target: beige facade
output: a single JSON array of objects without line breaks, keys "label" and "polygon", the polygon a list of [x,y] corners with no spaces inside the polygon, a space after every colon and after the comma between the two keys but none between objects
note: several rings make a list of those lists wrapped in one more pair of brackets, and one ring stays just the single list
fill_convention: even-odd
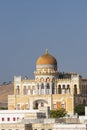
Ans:
[{"label": "beige facade", "polygon": [[30,109],[30,110],[34,109],[38,109],[43,111],[48,107],[50,107],[50,109],[56,109],[65,108],[68,113],[68,114],[73,115],[74,113],[74,109],[75,105],[80,104],[78,103],[83,103],[87,104],[87,79],[83,79],[79,74],[75,73],[68,73],[60,72],[58,71],[57,62],[55,58],[46,51],[46,53],[42,55],[37,59],[36,64],[36,68],[34,72],[35,79],[31,80],[26,77],[22,78],[21,76],[17,77],[15,75],[14,80],[14,95],[9,95],[8,98],[8,109],[13,110],[17,110],[22,109],[20,110]]},{"label": "beige facade", "polygon": [[32,122],[34,123],[27,123],[29,122],[25,123],[24,122],[13,124],[15,123],[8,123],[10,124],[4,123],[5,124],[0,124],[0,130],[87,130],[87,124],[83,123],[85,124],[76,123],[75,125],[75,123],[73,124],[72,122],[68,124],[69,123],[65,123],[59,124],[61,123],[52,122],[50,119],[50,122],[47,118],[46,121],[41,123],[40,120],[38,123]]},{"label": "beige facade", "polygon": [[9,123],[11,124],[4,123],[6,124],[0,124],[0,130],[27,130],[25,128],[25,124],[21,123],[15,123],[17,124]]},{"label": "beige facade", "polygon": [[85,124],[32,124],[32,126],[33,130],[86,130],[87,129],[87,125]]}]

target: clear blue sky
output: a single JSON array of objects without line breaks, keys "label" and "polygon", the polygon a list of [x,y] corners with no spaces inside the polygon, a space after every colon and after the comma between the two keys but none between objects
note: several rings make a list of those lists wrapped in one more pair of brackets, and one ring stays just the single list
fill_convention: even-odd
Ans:
[{"label": "clear blue sky", "polygon": [[9,0],[1,0],[0,3],[0,82],[8,81],[13,80],[14,75],[19,76],[19,75],[24,76],[26,75],[31,78],[33,77],[33,73],[35,69],[36,58],[45,52],[46,48],[50,51],[48,52],[53,55],[57,59],[58,63],[58,67],[60,71],[69,72],[76,72],[86,77],[87,77],[87,0],[13,0],[15,1]]}]

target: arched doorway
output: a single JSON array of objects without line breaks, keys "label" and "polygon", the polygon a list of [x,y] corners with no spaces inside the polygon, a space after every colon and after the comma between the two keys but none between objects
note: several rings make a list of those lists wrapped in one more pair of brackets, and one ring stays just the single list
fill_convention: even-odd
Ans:
[{"label": "arched doorway", "polygon": [[37,99],[39,100],[35,100],[33,103],[33,109],[39,109],[43,108],[44,109],[47,105],[48,107],[48,102],[47,101],[42,99]]}]

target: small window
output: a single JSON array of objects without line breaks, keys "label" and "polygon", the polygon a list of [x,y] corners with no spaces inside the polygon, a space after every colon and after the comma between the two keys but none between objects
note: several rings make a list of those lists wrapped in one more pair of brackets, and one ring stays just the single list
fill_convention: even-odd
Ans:
[{"label": "small window", "polygon": [[33,90],[30,90],[31,95],[33,95]]},{"label": "small window", "polygon": [[16,94],[19,95],[20,93],[20,89],[18,85],[16,88]]},{"label": "small window", "polygon": [[58,85],[58,94],[61,94],[61,85]]},{"label": "small window", "polygon": [[13,117],[13,121],[16,121],[16,119],[17,118]]},{"label": "small window", "polygon": [[50,89],[50,87],[49,83],[47,83],[46,88],[49,89]]},{"label": "small window", "polygon": [[20,110],[20,104],[17,104],[17,110]]},{"label": "small window", "polygon": [[77,94],[77,85],[75,83],[74,88],[74,94]]},{"label": "small window", "polygon": [[8,116],[7,121],[10,121],[10,118]]},{"label": "small window", "polygon": [[26,95],[27,94],[27,90],[25,85],[23,89],[23,94]]},{"label": "small window", "polygon": [[68,84],[67,87],[68,88],[71,86]]},{"label": "small window", "polygon": [[28,86],[28,91],[30,88],[30,86]]},{"label": "small window", "polygon": [[32,86],[32,89],[35,89],[35,86]]},{"label": "small window", "polygon": [[55,85],[56,84],[52,83],[52,94],[55,94]]},{"label": "small window", "polygon": [[25,109],[28,110],[29,108],[29,106],[27,102],[25,105]]},{"label": "small window", "polygon": [[17,86],[18,91],[19,90],[19,86]]},{"label": "small window", "polygon": [[42,82],[41,87],[41,89],[44,89],[44,84]]},{"label": "small window", "polygon": [[53,108],[56,109],[57,105],[56,107],[56,104],[53,104]]},{"label": "small window", "polygon": [[4,118],[2,116],[2,121],[4,121]]},{"label": "small window", "polygon": [[63,89],[65,89],[65,85],[63,85]]},{"label": "small window", "polygon": [[64,108],[66,106],[64,104],[60,104],[63,106],[60,107]]},{"label": "small window", "polygon": [[19,120],[19,117],[17,117],[17,120]]},{"label": "small window", "polygon": [[45,103],[41,102],[41,107],[44,107],[44,104]]},{"label": "small window", "polygon": [[37,88],[39,89],[39,84],[37,84]]}]

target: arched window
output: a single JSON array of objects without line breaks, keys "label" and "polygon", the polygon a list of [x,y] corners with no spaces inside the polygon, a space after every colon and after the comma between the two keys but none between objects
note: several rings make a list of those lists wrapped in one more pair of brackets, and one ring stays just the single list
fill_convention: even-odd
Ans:
[{"label": "arched window", "polygon": [[43,82],[44,80],[44,78],[41,78],[40,81]]},{"label": "arched window", "polygon": [[48,82],[46,85],[46,94],[50,94],[50,86]]},{"label": "arched window", "polygon": [[63,89],[65,89],[65,85],[63,85]]},{"label": "arched window", "polygon": [[39,83],[37,83],[37,94],[39,94]]},{"label": "arched window", "polygon": [[31,88],[30,93],[32,96],[33,94],[33,90]]},{"label": "arched window", "polygon": [[58,94],[61,94],[61,85],[58,85]]},{"label": "arched window", "polygon": [[45,103],[41,102],[41,107],[44,107],[44,104]]},{"label": "arched window", "polygon": [[27,93],[27,91],[26,86],[24,86],[23,93],[25,96]]},{"label": "arched window", "polygon": [[19,89],[19,86],[17,86],[17,89]]},{"label": "arched window", "polygon": [[44,89],[44,84],[42,82],[41,87],[41,89]]},{"label": "arched window", "polygon": [[37,89],[39,89],[39,82],[37,85]]},{"label": "arched window", "polygon": [[16,94],[19,95],[20,93],[20,89],[18,85],[16,88]]},{"label": "arched window", "polygon": [[70,92],[70,85],[68,84],[66,89],[66,93],[69,94]]},{"label": "arched window", "polygon": [[56,84],[52,83],[52,94],[55,94],[55,85]]},{"label": "arched window", "polygon": [[44,94],[44,84],[42,82],[41,87],[41,94]]},{"label": "arched window", "polygon": [[75,83],[74,88],[74,94],[77,94],[77,85]]},{"label": "arched window", "polygon": [[65,94],[65,85],[63,85],[62,90],[62,94]]},{"label": "arched window", "polygon": [[50,89],[50,87],[49,83],[47,83],[46,88],[49,89]]},{"label": "arched window", "polygon": [[86,100],[84,98],[83,103],[85,106],[86,104]]}]

